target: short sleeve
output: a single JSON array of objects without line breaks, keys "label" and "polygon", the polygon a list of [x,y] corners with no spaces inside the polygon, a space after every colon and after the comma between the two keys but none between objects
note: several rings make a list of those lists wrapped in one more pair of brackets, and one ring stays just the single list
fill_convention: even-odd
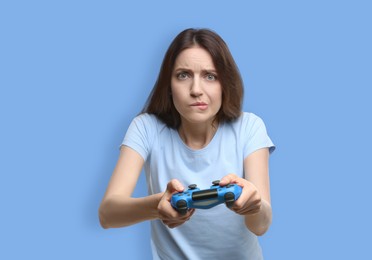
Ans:
[{"label": "short sleeve", "polygon": [[133,119],[129,126],[121,145],[127,146],[131,148],[137,152],[142,156],[144,160],[146,160],[150,152],[155,135],[154,135],[156,127],[156,119],[152,116],[148,114],[141,114]]},{"label": "short sleeve", "polygon": [[275,149],[275,146],[270,138],[267,133],[266,126],[261,118],[252,113],[245,113],[243,121],[243,125],[246,125],[242,128],[245,129],[243,134],[244,136],[244,158],[245,158],[255,151],[264,148],[269,148],[270,155]]}]

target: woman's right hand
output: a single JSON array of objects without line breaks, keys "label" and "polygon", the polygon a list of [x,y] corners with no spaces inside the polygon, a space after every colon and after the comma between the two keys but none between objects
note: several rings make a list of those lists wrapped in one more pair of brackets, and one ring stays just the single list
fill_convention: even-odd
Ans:
[{"label": "woman's right hand", "polygon": [[174,193],[178,192],[182,192],[184,189],[183,185],[176,179],[172,179],[167,185],[167,188],[159,202],[158,207],[158,211],[160,220],[162,221],[164,225],[168,226],[170,228],[174,228],[183,224],[190,219],[190,217],[195,213],[195,208],[190,210],[184,215],[182,215],[173,208],[171,204],[171,198]]}]

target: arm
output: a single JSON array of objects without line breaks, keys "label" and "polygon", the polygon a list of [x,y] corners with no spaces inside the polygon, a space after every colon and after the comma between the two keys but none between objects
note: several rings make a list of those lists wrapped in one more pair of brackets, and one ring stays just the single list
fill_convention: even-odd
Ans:
[{"label": "arm", "polygon": [[253,232],[258,235],[263,235],[268,229],[271,224],[272,220],[272,214],[270,194],[269,169],[269,152],[268,148],[258,150],[247,157],[244,162],[245,178],[251,185],[252,193],[255,195],[251,195],[256,199],[262,203],[258,203],[257,212],[253,212],[250,214],[245,215],[245,222],[247,227]]},{"label": "arm", "polygon": [[226,176],[221,180],[220,185],[225,185],[231,182],[240,185],[243,189],[242,193],[238,200],[236,201],[231,209],[237,213],[245,216],[245,223],[248,229],[257,235],[263,235],[268,229],[272,220],[272,214],[270,196],[269,171],[268,166],[269,156],[269,152],[267,148],[261,149],[254,152],[244,160],[244,166],[245,178],[243,179],[233,174],[230,174]]},{"label": "arm", "polygon": [[102,228],[124,227],[144,221],[160,218],[164,223],[170,227],[175,227],[184,223],[191,216],[193,212],[188,213],[184,216],[180,216],[170,205],[170,200],[172,193],[179,191],[184,191],[182,186],[176,179],[169,182],[167,189],[164,193],[160,193],[140,198],[133,198],[131,197],[136,185],[144,163],[143,159],[137,152],[126,146],[122,146],[119,158],[116,166],[114,170],[107,189],[99,209],[99,217]]},{"label": "arm", "polygon": [[131,198],[142,168],[144,163],[143,158],[136,152],[130,148],[125,146],[122,146],[117,164],[114,170],[103,199],[99,209],[99,216],[100,222],[103,228],[118,227],[128,226],[145,220],[155,219],[157,215],[156,209],[161,197],[161,194],[157,194],[152,196],[141,198]]}]

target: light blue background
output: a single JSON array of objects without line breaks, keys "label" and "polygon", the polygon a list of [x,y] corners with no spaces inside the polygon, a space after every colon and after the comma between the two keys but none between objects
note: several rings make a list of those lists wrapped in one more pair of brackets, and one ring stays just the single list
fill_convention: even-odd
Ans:
[{"label": "light blue background", "polygon": [[[245,83],[244,110],[256,113],[264,119],[270,136],[277,146],[270,163],[274,221],[269,231],[260,239],[266,259],[372,259],[371,246],[371,132],[372,42],[371,38],[372,12],[370,1],[209,1],[158,1],[1,1],[0,6],[0,202],[0,259],[146,259],[150,257],[149,222],[122,229],[103,230],[99,225],[97,211],[119,153],[118,147],[132,118],[140,111],[156,79],[164,53],[172,39],[182,30],[189,27],[208,27],[217,31],[227,42],[239,67]],[[136,197],[147,195],[143,175],[135,192]],[[221,239],[229,240],[221,234]]]}]

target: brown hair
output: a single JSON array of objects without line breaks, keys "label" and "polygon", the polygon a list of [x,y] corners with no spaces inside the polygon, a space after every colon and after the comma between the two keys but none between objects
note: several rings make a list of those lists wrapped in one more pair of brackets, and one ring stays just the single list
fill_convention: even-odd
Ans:
[{"label": "brown hair", "polygon": [[224,40],[216,33],[209,29],[195,29],[191,28],[183,31],[173,40],[168,49],[163,60],[158,78],[142,112],[156,115],[162,121],[169,127],[177,129],[181,123],[180,116],[173,103],[171,92],[171,80],[174,64],[177,57],[183,50],[194,46],[198,46],[203,48],[210,53],[217,72],[222,89],[222,104],[220,109],[215,118],[218,122],[231,121],[239,117],[241,113],[241,108],[243,96],[243,83],[237,66]]}]

